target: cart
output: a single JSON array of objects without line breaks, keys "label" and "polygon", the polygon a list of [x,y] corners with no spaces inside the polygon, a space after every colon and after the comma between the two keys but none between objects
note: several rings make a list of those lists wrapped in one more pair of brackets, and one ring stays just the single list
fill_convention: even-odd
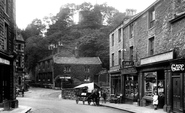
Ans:
[{"label": "cart", "polygon": [[94,92],[92,92],[96,89],[99,89],[100,87],[94,83],[85,83],[87,84],[82,84],[80,85],[75,87],[76,102],[77,105],[79,102],[80,101],[84,102],[82,103],[85,104],[86,100],[90,106],[91,102],[94,102],[95,105],[95,97],[96,97]]}]

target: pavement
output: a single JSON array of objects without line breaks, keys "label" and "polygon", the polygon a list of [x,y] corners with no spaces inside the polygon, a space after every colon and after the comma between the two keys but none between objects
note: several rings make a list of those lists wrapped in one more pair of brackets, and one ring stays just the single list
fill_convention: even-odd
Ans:
[{"label": "pavement", "polygon": [[29,113],[30,110],[31,112],[31,107],[19,105],[19,107],[17,108],[13,108],[9,110],[4,110],[4,108],[0,108],[0,113]]},{"label": "pavement", "polygon": [[131,113],[168,113],[162,110],[164,109],[160,109],[154,110],[155,109],[151,106],[142,107],[137,105],[138,104],[124,104],[120,103],[122,104],[118,104],[107,102],[105,103],[99,103],[103,106],[113,108],[125,111],[127,111]]}]

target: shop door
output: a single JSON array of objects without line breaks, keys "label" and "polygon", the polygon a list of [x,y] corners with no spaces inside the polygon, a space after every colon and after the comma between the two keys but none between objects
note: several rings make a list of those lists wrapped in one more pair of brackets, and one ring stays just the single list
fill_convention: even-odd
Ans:
[{"label": "shop door", "polygon": [[180,92],[181,86],[181,84],[180,77],[175,77],[171,80],[173,80],[173,110],[175,111],[179,111],[180,107],[180,100],[181,102],[180,98],[181,100],[180,96],[181,90]]}]

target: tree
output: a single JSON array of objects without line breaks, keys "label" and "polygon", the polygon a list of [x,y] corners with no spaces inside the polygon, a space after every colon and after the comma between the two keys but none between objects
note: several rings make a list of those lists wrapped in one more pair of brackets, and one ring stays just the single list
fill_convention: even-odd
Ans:
[{"label": "tree", "polygon": [[35,36],[41,35],[40,36],[44,35],[43,34],[43,32],[46,28],[46,26],[44,25],[40,19],[34,19],[31,24],[28,25],[25,30],[22,30],[21,33],[25,41],[26,40],[30,37]]},{"label": "tree", "polygon": [[26,66],[28,70],[32,70],[33,71],[38,61],[45,57],[46,56],[48,56],[50,54],[47,48],[48,48],[47,44],[48,46],[47,40],[46,40],[43,38],[39,36],[34,36],[27,39],[29,40],[26,41],[25,56]]}]

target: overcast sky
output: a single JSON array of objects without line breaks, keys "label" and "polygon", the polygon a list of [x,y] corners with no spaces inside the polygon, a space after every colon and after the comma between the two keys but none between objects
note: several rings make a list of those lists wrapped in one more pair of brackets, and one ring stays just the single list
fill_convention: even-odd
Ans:
[{"label": "overcast sky", "polygon": [[31,23],[33,19],[37,18],[41,19],[45,16],[49,16],[47,15],[52,14],[54,15],[59,12],[60,7],[65,4],[70,3],[80,4],[84,2],[89,2],[93,4],[99,3],[97,4],[107,3],[108,6],[111,6],[117,9],[121,12],[125,12],[126,9],[136,9],[138,13],[139,12],[142,11],[145,9],[154,2],[157,0],[16,0],[16,18],[17,24],[19,28],[24,29],[27,25]]}]

